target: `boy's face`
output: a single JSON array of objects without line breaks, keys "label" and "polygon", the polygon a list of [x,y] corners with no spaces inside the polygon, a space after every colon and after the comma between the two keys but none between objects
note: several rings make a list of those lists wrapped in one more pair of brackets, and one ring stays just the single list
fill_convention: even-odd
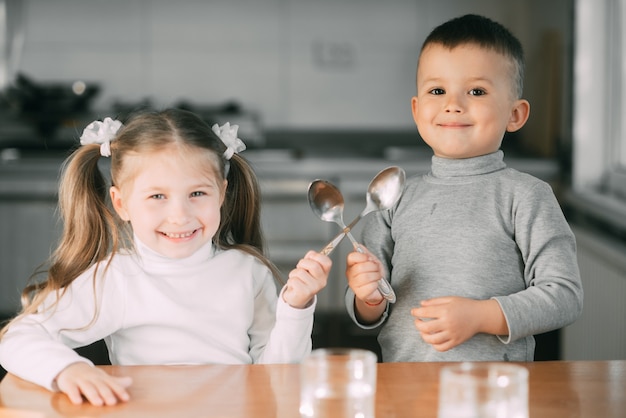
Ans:
[{"label": "boy's face", "polygon": [[527,120],[529,113],[528,101],[514,98],[513,65],[509,59],[498,53],[475,45],[461,45],[451,49],[438,44],[431,44],[424,49],[420,57],[417,74],[417,95],[412,98],[412,109],[414,120],[423,139],[433,150],[435,155],[444,158],[469,158],[496,152],[500,147],[505,131],[513,132],[521,128]]}]

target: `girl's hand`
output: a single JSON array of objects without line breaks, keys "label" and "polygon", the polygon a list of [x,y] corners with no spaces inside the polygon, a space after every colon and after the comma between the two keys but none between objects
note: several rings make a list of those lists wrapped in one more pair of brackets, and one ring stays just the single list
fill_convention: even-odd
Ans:
[{"label": "girl's hand", "polygon": [[447,351],[459,345],[473,337],[477,333],[482,332],[497,335],[508,335],[508,328],[503,314],[498,302],[494,300],[476,300],[450,296],[421,301],[421,307],[412,309],[411,313],[415,318],[415,326],[420,333],[424,341],[430,344],[438,351]]},{"label": "girl's hand", "polygon": [[301,309],[307,307],[318,292],[326,286],[332,263],[331,259],[327,256],[314,251],[309,251],[297,264],[295,269],[290,272],[286,287],[282,295],[284,301],[294,308]]},{"label": "girl's hand", "polygon": [[67,395],[73,404],[81,404],[83,401],[83,397],[90,403],[97,406],[108,405],[115,405],[120,401],[124,402],[129,400],[130,396],[126,389],[131,385],[132,381],[131,377],[118,377],[112,376],[100,369],[83,362],[78,362],[67,367],[58,374],[56,381],[59,390]]}]

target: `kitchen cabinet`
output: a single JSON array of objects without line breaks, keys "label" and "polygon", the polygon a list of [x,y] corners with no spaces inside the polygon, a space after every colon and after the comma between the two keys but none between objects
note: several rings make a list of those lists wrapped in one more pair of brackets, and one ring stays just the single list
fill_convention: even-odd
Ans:
[{"label": "kitchen cabinet", "polygon": [[50,255],[54,245],[60,235],[61,228],[56,215],[56,193],[58,173],[60,165],[58,161],[54,160],[33,164],[27,162],[18,164],[8,163],[0,164],[0,235],[0,316],[5,317],[13,314],[20,309],[20,295],[28,280],[38,268]]},{"label": "kitchen cabinet", "polygon": [[[330,181],[341,189],[345,201],[344,220],[347,224],[365,208],[365,196],[369,182],[379,171],[391,165],[398,165],[406,170],[407,176],[428,172],[430,164],[429,153],[410,154],[410,159],[393,160],[381,158],[330,158],[312,157],[298,158],[282,153],[249,150],[247,157],[258,175],[262,193],[262,220],[270,258],[275,262],[285,277],[303,255],[310,249],[319,250],[340,231],[336,224],[322,221],[311,211],[307,199],[308,184],[318,178]],[[47,259],[62,230],[56,212],[56,192],[62,156],[45,156],[34,158],[26,158],[0,163],[0,223],[3,232],[0,242],[0,314],[12,313],[19,308],[19,295],[27,280],[39,265]],[[333,264],[327,287],[319,294],[318,311],[331,312],[344,312],[343,295],[345,288],[345,257],[353,249],[346,238],[332,254]],[[558,165],[550,160],[507,159],[508,165],[550,181],[558,176]],[[353,230],[358,239],[362,226],[362,222]]]},{"label": "kitchen cabinet", "polygon": [[43,200],[33,200],[31,201],[16,201],[12,202],[0,201],[0,249],[2,260],[0,264],[0,303],[3,315],[17,311],[20,307],[19,296],[27,281],[37,268],[41,264],[47,259],[50,254],[52,243],[55,242],[60,232],[55,220],[55,203]]},{"label": "kitchen cabinet", "polygon": [[[11,315],[20,308],[19,295],[29,278],[41,264],[47,260],[61,233],[61,225],[56,212],[58,179],[62,161],[62,157],[46,158],[27,158],[0,163],[0,225],[3,231],[0,243],[0,316]],[[357,202],[350,201],[354,195],[349,189],[344,191],[346,202],[346,219],[352,219],[362,208],[368,181],[383,163],[361,165],[358,161],[338,164],[319,161],[289,159],[281,162],[260,160],[253,155],[251,161],[258,173],[262,192],[262,219],[270,257],[277,265],[285,277],[301,257],[310,249],[319,250],[340,231],[336,224],[321,221],[310,209],[307,199],[308,183],[318,177],[322,177],[344,188],[344,178],[364,179]],[[328,287],[320,295],[318,309],[328,311],[343,309],[342,298],[345,285],[342,262],[350,248],[346,240],[332,255],[334,262]]]},{"label": "kitchen cabinet", "polygon": [[[417,156],[403,152],[404,159],[394,160],[382,158],[333,158],[311,157],[297,158],[290,154],[271,152],[267,153],[250,150],[245,156],[258,174],[262,195],[262,224],[265,232],[269,257],[281,271],[284,279],[309,249],[319,250],[341,230],[336,224],[322,221],[311,211],[307,198],[308,184],[318,178],[330,181],[340,188],[345,200],[344,220],[347,224],[362,211],[366,203],[365,197],[369,182],[379,171],[391,165],[397,165],[405,169],[407,177],[428,172],[430,165],[429,153],[421,153]],[[61,232],[61,226],[56,215],[56,189],[62,157],[27,159],[0,163],[0,227],[3,232],[0,241],[0,315],[12,315],[19,307],[19,295],[29,277],[41,263],[47,259]],[[342,345],[363,347],[378,352],[376,340],[377,330],[362,330],[352,323],[346,315],[343,299],[346,287],[345,260],[352,247],[349,240],[345,238],[331,255],[333,263],[327,286],[319,293],[313,332],[313,346],[317,347]],[[537,160],[507,159],[508,165],[550,181],[558,177],[558,165],[552,160]],[[363,226],[361,221],[352,232],[358,240]]]},{"label": "kitchen cabinet", "polygon": [[[28,280],[40,265],[48,259],[61,233],[61,224],[56,213],[58,180],[62,161],[62,156],[17,159],[0,163],[0,226],[3,232],[0,241],[0,316],[13,315],[20,307],[20,294]],[[274,160],[264,160],[252,153],[251,161],[258,173],[262,192],[262,220],[270,257],[277,265],[285,278],[301,257],[310,249],[319,250],[340,231],[336,224],[321,221],[310,209],[307,199],[308,183],[319,176],[343,187],[344,171],[348,177],[365,178],[357,202],[350,201],[354,195],[350,190],[344,191],[346,202],[346,219],[352,219],[362,208],[368,181],[383,163],[361,165],[356,161],[337,165],[320,161],[288,159],[279,163]],[[350,248],[346,240],[332,255],[334,263],[328,287],[320,294],[318,308],[322,311],[342,310],[345,285],[342,262]]]},{"label": "kitchen cabinet", "polygon": [[576,321],[563,330],[563,360],[583,360],[626,359],[626,327],[623,322],[626,317],[626,305],[623,300],[626,293],[626,243],[600,229],[594,224],[579,218],[571,225],[577,239],[577,252],[584,292],[584,308],[582,314]]}]

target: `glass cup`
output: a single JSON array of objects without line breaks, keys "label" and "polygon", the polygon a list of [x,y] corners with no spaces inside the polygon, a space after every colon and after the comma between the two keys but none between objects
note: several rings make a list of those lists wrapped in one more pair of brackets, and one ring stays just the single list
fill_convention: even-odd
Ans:
[{"label": "glass cup", "polygon": [[300,411],[301,417],[311,418],[342,417],[373,418],[375,414],[375,402],[377,370],[377,357],[375,353],[362,349],[340,348],[315,349],[301,364],[300,374],[301,378],[300,403]]},{"label": "glass cup", "polygon": [[440,373],[439,400],[438,418],[528,418],[528,370],[523,366],[509,363],[466,362],[443,367]]}]

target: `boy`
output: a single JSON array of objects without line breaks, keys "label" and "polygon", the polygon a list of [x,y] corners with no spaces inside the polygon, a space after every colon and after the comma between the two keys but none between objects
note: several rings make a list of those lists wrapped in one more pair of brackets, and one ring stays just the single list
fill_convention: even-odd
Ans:
[{"label": "boy", "polygon": [[[535,345],[533,335],[562,327],[573,322],[581,314],[583,293],[577,262],[575,240],[550,186],[541,180],[506,167],[500,147],[505,133],[519,130],[529,118],[530,104],[521,98],[523,82],[523,53],[521,43],[502,25],[482,16],[466,15],[449,21],[434,29],[423,44],[417,68],[417,94],[412,99],[412,113],[421,137],[433,150],[431,173],[408,180],[402,199],[394,209],[370,216],[364,228],[363,241],[371,254],[350,253],[347,260],[348,289],[345,303],[353,320],[364,328],[382,327],[378,338],[384,361],[533,361]],[[397,294],[397,302],[390,307],[376,289],[376,282],[383,275],[388,277]]]}]

